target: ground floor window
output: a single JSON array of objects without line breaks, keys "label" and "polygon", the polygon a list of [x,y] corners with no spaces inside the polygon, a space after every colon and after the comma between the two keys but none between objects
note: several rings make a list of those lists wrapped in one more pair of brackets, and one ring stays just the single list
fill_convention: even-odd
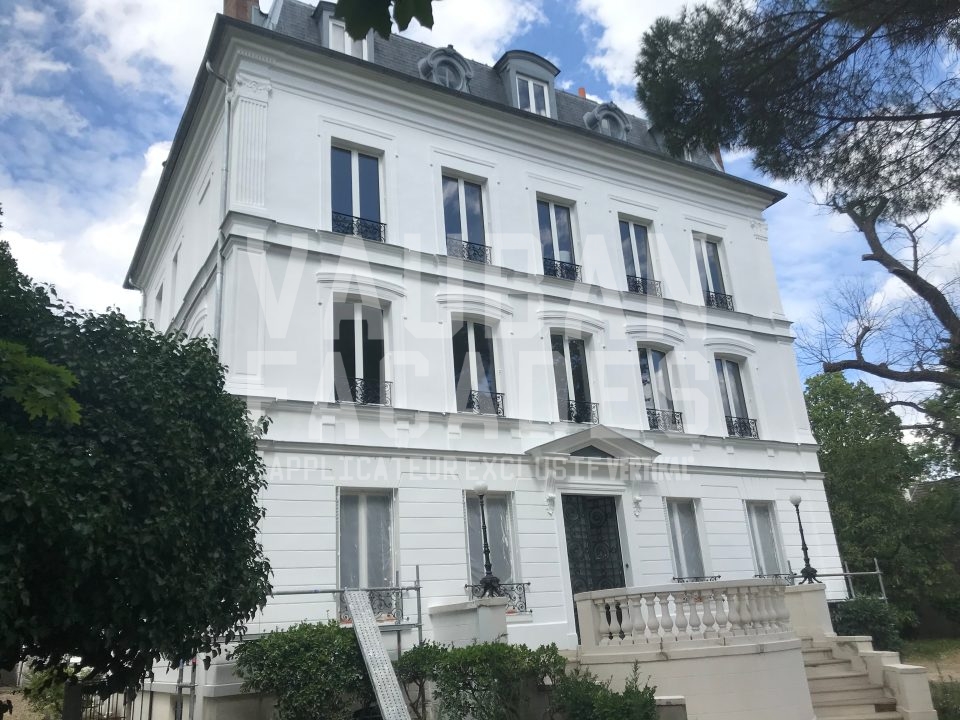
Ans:
[{"label": "ground floor window", "polygon": [[339,509],[339,587],[344,588],[381,588],[394,586],[392,527],[392,499],[390,494],[384,493],[341,491]]},{"label": "ground floor window", "polygon": [[[484,500],[490,555],[493,573],[503,583],[514,582],[513,563],[513,534],[509,495],[485,495]],[[467,544],[471,583],[476,585],[485,574],[479,497],[468,493],[466,500],[467,530]]]},{"label": "ground floor window", "polygon": [[776,574],[785,572],[780,549],[779,535],[776,524],[774,506],[773,502],[748,501],[746,506],[752,546],[758,573],[763,575]]},{"label": "ground floor window", "polygon": [[673,553],[675,571],[678,578],[704,577],[705,572],[697,518],[695,501],[691,499],[668,499],[667,504],[667,511],[669,530]]}]

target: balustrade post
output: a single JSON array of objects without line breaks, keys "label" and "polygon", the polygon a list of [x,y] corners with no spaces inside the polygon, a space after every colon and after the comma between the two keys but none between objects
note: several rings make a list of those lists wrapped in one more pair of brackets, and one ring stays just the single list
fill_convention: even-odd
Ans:
[{"label": "balustrade post", "polygon": [[622,615],[621,624],[621,631],[623,635],[621,642],[622,645],[632,645],[635,641],[635,619],[633,614],[634,604],[630,596],[626,594],[621,603],[621,611]]},{"label": "balustrade post", "polygon": [[576,602],[580,636],[580,645],[584,647],[596,647],[598,644],[599,628],[596,605],[596,601],[589,599],[583,599]]},{"label": "balustrade post", "polygon": [[719,591],[715,594],[716,598],[716,610],[715,615],[717,624],[718,636],[725,636],[729,635],[728,622],[728,613],[724,603],[728,602],[726,592]]},{"label": "balustrade post", "polygon": [[687,629],[689,624],[685,612],[685,606],[687,602],[687,594],[684,592],[674,594],[675,607],[676,611],[675,625],[677,629],[677,641],[687,639]]},{"label": "balustrade post", "polygon": [[731,627],[731,634],[735,636],[745,634],[743,624],[740,588],[736,587],[731,587],[727,593],[729,609],[729,620]]},{"label": "balustrade post", "polygon": [[670,606],[670,600],[671,594],[667,592],[662,594],[658,594],[660,609],[661,611],[660,622],[663,632],[663,638],[667,641],[672,641],[676,639],[673,633],[674,623]]},{"label": "balustrade post", "polygon": [[689,635],[691,639],[699,639],[701,636],[701,618],[699,613],[700,595],[697,593],[691,593],[690,597]]},{"label": "balustrade post", "polygon": [[714,603],[718,594],[712,590],[704,591],[703,598],[703,638],[713,638],[718,636],[718,630],[716,627],[716,621],[714,613]]},{"label": "balustrade post", "polygon": [[646,629],[650,631],[646,639],[648,643],[660,642],[661,638],[659,633],[660,625],[656,612],[655,602],[657,597],[656,593],[644,596],[643,600],[646,606]]}]

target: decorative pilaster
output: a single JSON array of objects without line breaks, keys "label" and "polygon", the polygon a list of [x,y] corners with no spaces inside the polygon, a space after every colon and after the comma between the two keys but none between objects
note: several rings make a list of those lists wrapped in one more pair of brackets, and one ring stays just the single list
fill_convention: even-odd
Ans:
[{"label": "decorative pilaster", "polygon": [[234,204],[254,208],[263,208],[266,204],[266,170],[268,119],[268,102],[272,89],[269,81],[242,74],[237,74],[232,91],[233,119],[233,135],[231,139],[231,199]]}]

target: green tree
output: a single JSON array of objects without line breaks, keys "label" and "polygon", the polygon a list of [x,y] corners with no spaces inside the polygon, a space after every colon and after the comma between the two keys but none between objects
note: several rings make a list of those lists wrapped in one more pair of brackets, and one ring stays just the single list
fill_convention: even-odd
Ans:
[{"label": "green tree", "polygon": [[905,491],[915,482],[921,468],[903,442],[899,418],[888,408],[886,402],[864,382],[850,383],[840,374],[824,374],[807,379],[805,396],[813,432],[820,446],[819,459],[825,475],[825,487],[841,555],[854,568],[871,567],[874,556],[879,561],[891,599],[903,610],[915,611],[924,599],[955,598],[960,590],[960,577],[950,560],[944,556],[945,544],[957,526],[956,519],[950,520],[950,509],[942,502],[909,502]]},{"label": "green tree", "polygon": [[[24,657],[39,657],[41,666],[57,666],[67,656],[78,656],[97,673],[109,672],[115,686],[134,681],[158,658],[187,659],[245,631],[245,624],[264,603],[269,590],[269,567],[257,538],[257,524],[262,515],[257,495],[264,484],[264,469],[256,448],[266,422],[251,423],[244,402],[224,392],[224,370],[210,341],[160,332],[115,312],[98,315],[78,311],[19,272],[6,244],[0,242],[0,443],[0,666],[8,666]],[[28,385],[40,397],[60,398],[68,388],[70,403],[48,408],[7,388],[17,387],[24,363],[35,366]]]},{"label": "green tree", "polygon": [[432,0],[337,0],[335,16],[344,20],[347,32],[355,39],[364,38],[371,29],[385,38],[389,38],[394,22],[401,31],[406,29],[414,17],[424,27],[433,28]]},{"label": "green tree", "polygon": [[[855,370],[907,386],[923,383],[960,391],[960,318],[957,282],[942,284],[930,272],[932,243],[924,237],[925,214],[960,192],[960,79],[943,60],[960,50],[960,0],[723,0],[686,9],[675,19],[661,17],[643,37],[637,65],[637,97],[672,152],[699,145],[748,149],[758,169],[776,177],[812,183],[825,194],[826,205],[850,219],[868,246],[863,261],[877,264],[908,288],[908,300],[879,307],[873,291],[849,292],[825,314],[822,330],[805,336],[802,346],[807,356],[829,372]],[[960,443],[954,420],[941,405],[894,399],[925,414],[938,429]]]}]

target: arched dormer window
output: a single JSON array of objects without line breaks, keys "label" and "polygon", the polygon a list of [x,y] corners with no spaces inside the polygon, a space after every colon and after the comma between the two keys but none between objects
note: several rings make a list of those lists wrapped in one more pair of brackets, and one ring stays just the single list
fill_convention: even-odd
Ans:
[{"label": "arched dormer window", "polygon": [[418,66],[421,77],[453,90],[469,92],[469,82],[473,74],[469,64],[451,45],[444,48],[437,48],[424,58],[419,61]]},{"label": "arched dormer window", "polygon": [[592,110],[584,115],[584,124],[589,129],[622,141],[631,129],[631,124],[625,114],[612,101],[597,106]]}]

